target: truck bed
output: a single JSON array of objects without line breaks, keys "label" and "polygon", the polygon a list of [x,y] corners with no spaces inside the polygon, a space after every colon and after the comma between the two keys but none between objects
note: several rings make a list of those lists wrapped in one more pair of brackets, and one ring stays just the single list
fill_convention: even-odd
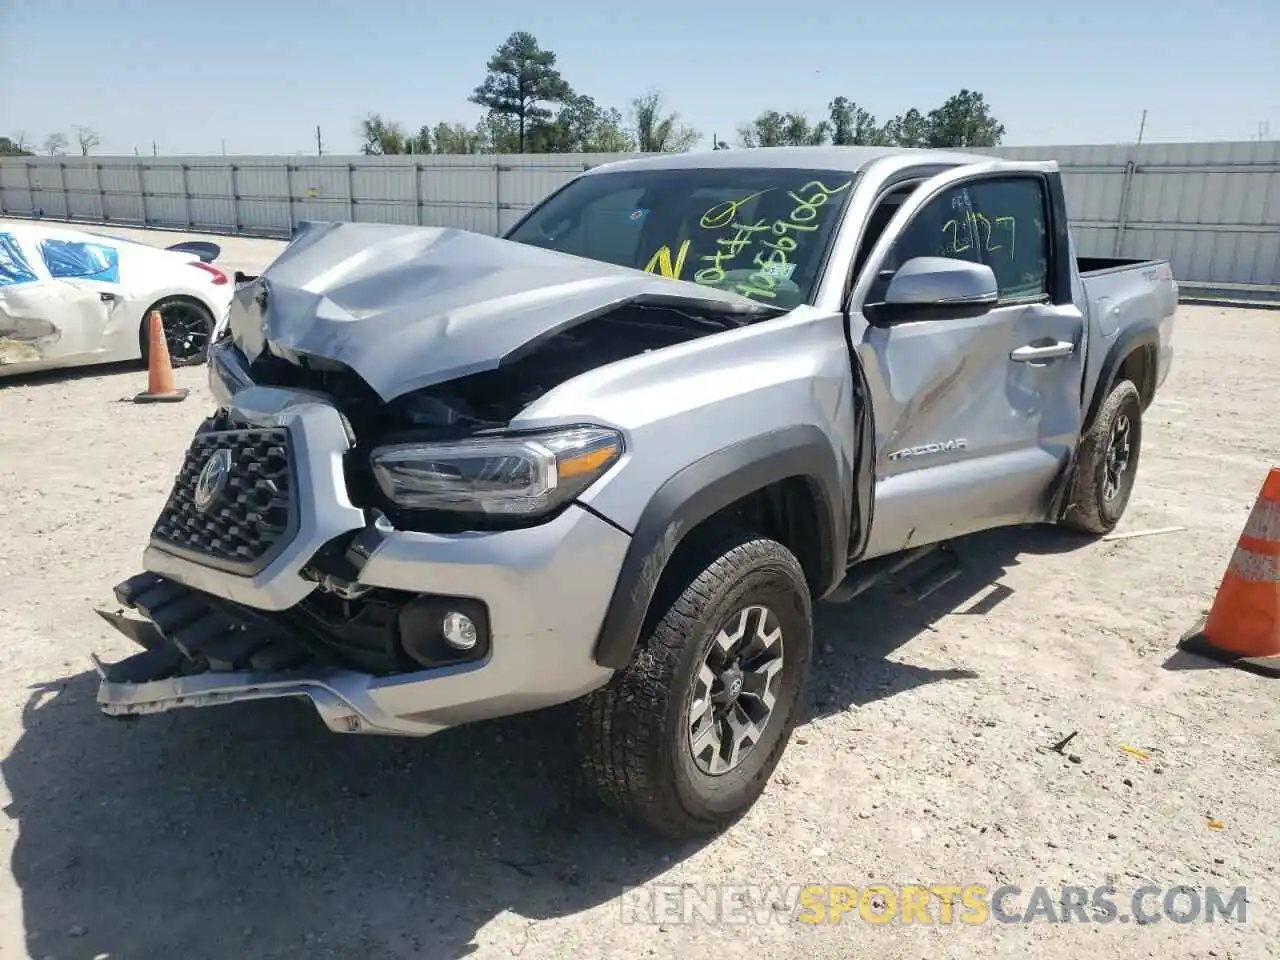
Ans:
[{"label": "truck bed", "polygon": [[1081,276],[1097,275],[1111,271],[1144,265],[1154,267],[1167,261],[1156,259],[1149,260],[1125,258],[1091,257],[1077,257],[1077,267]]},{"label": "truck bed", "polygon": [[[1151,381],[1138,385],[1148,399],[1165,379],[1172,359],[1170,335],[1178,300],[1178,289],[1167,259],[1143,259],[1078,257],[1077,266],[1091,324],[1108,342],[1121,335],[1125,327],[1136,326],[1157,330],[1159,340],[1153,347]],[[1089,362],[1089,383],[1100,373],[1105,349],[1092,350]]]}]

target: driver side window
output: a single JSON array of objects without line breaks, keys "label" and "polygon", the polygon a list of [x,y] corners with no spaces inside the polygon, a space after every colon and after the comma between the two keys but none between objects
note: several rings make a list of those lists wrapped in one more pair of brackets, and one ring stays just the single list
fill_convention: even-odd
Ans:
[{"label": "driver side window", "polygon": [[910,259],[917,257],[948,257],[977,263],[981,262],[979,243],[970,228],[973,220],[968,189],[961,185],[944,192],[922,208],[908,225],[895,243],[890,255],[890,266],[895,270]]},{"label": "driver side window", "polygon": [[968,190],[963,186],[957,186],[944,191],[920,209],[907,225],[890,250],[868,297],[869,301],[882,300],[893,273],[909,260],[918,257],[946,257],[980,263],[981,259],[978,244],[971,228],[973,220]]}]

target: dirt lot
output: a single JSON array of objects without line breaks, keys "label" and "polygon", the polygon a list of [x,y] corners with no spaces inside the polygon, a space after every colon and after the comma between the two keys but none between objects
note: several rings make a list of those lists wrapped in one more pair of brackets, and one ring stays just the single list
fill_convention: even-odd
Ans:
[{"label": "dirt lot", "polygon": [[[823,612],[810,715],[757,809],[714,843],[681,846],[659,843],[565,791],[570,766],[555,713],[449,732],[423,742],[329,735],[302,704],[192,711],[122,725],[99,716],[88,652],[119,658],[130,648],[94,616],[115,583],[138,570],[142,545],[191,431],[209,407],[203,370],[178,372],[194,394],[184,405],[143,407],[117,402],[141,389],[146,374],[131,368],[0,386],[0,624],[0,737],[5,803],[0,828],[11,871],[0,885],[0,956],[65,958],[422,957],[651,957],[894,958],[1260,957],[1280,955],[1278,683],[1176,655],[1175,641],[1206,609],[1268,467],[1280,463],[1280,313],[1184,307],[1174,374],[1149,416],[1138,489],[1122,531],[1184,526],[1183,532],[1085,546],[1046,530],[1007,531],[964,541],[967,575],[915,608],[890,588]],[[839,925],[805,925],[784,908],[789,884],[941,884],[1114,886],[1121,915],[1140,886],[1248,887],[1245,923],[871,924],[850,912]],[[705,905],[701,884],[760,884],[750,923],[643,922],[619,900],[626,886],[667,883]],[[276,244],[226,239],[229,265],[255,268]],[[1045,749],[1076,730],[1063,755]]]}]

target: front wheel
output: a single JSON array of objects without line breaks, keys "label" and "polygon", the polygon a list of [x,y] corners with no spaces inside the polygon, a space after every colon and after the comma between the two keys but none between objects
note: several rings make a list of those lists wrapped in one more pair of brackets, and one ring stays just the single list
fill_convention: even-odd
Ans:
[{"label": "front wheel", "polygon": [[1086,534],[1099,535],[1112,531],[1123,515],[1135,483],[1142,437],[1142,405],[1138,390],[1131,381],[1125,380],[1115,385],[1103,403],[1091,427],[1082,439],[1071,490],[1070,501],[1062,522],[1064,526]]},{"label": "front wheel", "polygon": [[676,599],[665,603],[629,667],[581,702],[578,727],[586,770],[605,801],[668,837],[685,838],[713,834],[734,822],[754,804],[779,761],[798,718],[812,653],[812,602],[804,572],[794,555],[778,542],[743,533],[708,551],[707,562],[693,564],[670,592]]},{"label": "front wheel", "polygon": [[144,314],[140,332],[140,340],[143,364],[149,363],[149,341],[150,319],[152,311],[160,311],[167,347],[173,367],[195,366],[204,363],[207,359],[214,323],[211,313],[204,305],[186,297],[170,297],[153,304]]}]

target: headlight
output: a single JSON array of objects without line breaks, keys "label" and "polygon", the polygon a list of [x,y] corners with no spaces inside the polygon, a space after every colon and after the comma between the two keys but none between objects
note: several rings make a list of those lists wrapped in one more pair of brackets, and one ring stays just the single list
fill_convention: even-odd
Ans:
[{"label": "headlight", "polygon": [[622,436],[616,431],[601,427],[581,426],[540,433],[498,435],[445,443],[412,443],[381,446],[369,454],[373,473],[382,493],[402,509],[441,510],[484,515],[532,517],[551,511],[579,495],[614,464],[623,452]]}]

